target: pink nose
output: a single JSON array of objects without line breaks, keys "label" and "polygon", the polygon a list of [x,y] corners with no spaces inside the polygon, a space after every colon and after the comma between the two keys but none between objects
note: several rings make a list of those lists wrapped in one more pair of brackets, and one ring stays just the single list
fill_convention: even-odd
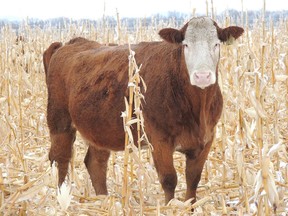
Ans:
[{"label": "pink nose", "polygon": [[210,84],[211,78],[211,72],[196,72],[195,74],[194,72],[194,76],[195,82],[199,85],[205,85]]}]

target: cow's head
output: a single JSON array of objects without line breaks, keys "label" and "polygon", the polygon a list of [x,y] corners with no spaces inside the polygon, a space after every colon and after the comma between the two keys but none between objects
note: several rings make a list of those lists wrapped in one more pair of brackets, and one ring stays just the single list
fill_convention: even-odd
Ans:
[{"label": "cow's head", "polygon": [[223,29],[218,26],[216,22],[211,19],[207,17],[200,17],[198,18],[192,18],[189,22],[185,24],[183,28],[179,30],[171,28],[167,28],[160,30],[159,35],[166,41],[172,43],[183,44],[184,50],[185,60],[189,75],[191,84],[199,87],[203,89],[215,83],[216,79],[217,67],[220,55],[220,42],[230,41],[238,38],[244,32],[243,28],[235,26],[231,26]]}]

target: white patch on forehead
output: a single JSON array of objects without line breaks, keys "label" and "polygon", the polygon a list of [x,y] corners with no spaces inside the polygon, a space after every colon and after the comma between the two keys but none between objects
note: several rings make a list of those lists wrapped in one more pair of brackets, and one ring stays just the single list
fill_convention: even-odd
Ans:
[{"label": "white patch on forehead", "polygon": [[218,39],[216,27],[215,28],[214,23],[210,18],[204,17],[200,17],[202,18],[194,18],[189,21],[188,26],[186,30],[185,37],[185,41],[188,41],[194,43],[198,41],[201,41],[206,40],[208,43],[214,41]]}]

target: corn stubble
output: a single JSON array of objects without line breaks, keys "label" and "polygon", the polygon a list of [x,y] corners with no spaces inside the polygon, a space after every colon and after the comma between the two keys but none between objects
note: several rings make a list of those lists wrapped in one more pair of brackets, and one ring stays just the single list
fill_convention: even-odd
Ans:
[{"label": "corn stubble", "polygon": [[[126,109],[122,113],[124,129],[126,133],[126,148],[124,152],[113,153],[109,162],[108,175],[109,196],[95,196],[88,174],[83,163],[83,159],[87,148],[80,136],[76,141],[69,175],[62,189],[57,190],[57,174],[55,166],[49,167],[48,154],[50,143],[46,120],[46,104],[47,94],[42,63],[42,52],[54,41],[66,41],[75,36],[82,36],[104,43],[134,43],[145,40],[158,40],[157,31],[165,25],[173,26],[173,20],[169,23],[154,23],[152,27],[144,27],[142,21],[136,22],[136,32],[128,31],[127,25],[118,19],[118,36],[108,25],[95,27],[88,23],[66,24],[62,30],[49,26],[43,29],[31,27],[24,22],[18,32],[24,36],[24,41],[15,42],[16,35],[9,25],[1,28],[0,53],[0,162],[0,215],[160,215],[190,215],[191,203],[183,200],[185,189],[185,158],[179,153],[174,154],[174,163],[178,173],[178,185],[176,189],[176,198],[165,207],[163,193],[151,157],[152,148],[141,149],[139,142],[131,137],[131,127],[136,128],[141,140],[145,139],[144,122],[141,111],[141,102],[145,101],[143,94],[145,90],[139,87],[146,84],[141,78],[141,68],[135,61],[133,51],[130,51],[129,85],[130,97],[122,100],[126,103]],[[260,20],[256,20],[253,28],[249,29],[247,23],[245,35],[234,45],[223,45],[221,51],[221,60],[219,64],[219,81],[224,97],[224,111],[218,126],[215,140],[204,169],[198,191],[198,200],[193,206],[195,215],[284,215],[288,210],[288,158],[287,153],[288,139],[288,21],[283,19],[275,25],[271,22],[264,28]],[[228,17],[224,22],[218,21],[223,26],[234,23]]]}]

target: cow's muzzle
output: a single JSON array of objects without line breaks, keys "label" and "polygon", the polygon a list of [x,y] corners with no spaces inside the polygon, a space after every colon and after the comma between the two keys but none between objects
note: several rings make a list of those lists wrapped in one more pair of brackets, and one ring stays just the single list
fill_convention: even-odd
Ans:
[{"label": "cow's muzzle", "polygon": [[191,78],[191,84],[194,85],[195,85],[203,89],[215,83],[215,79],[214,76],[215,76],[212,71],[198,71],[194,72]]}]

